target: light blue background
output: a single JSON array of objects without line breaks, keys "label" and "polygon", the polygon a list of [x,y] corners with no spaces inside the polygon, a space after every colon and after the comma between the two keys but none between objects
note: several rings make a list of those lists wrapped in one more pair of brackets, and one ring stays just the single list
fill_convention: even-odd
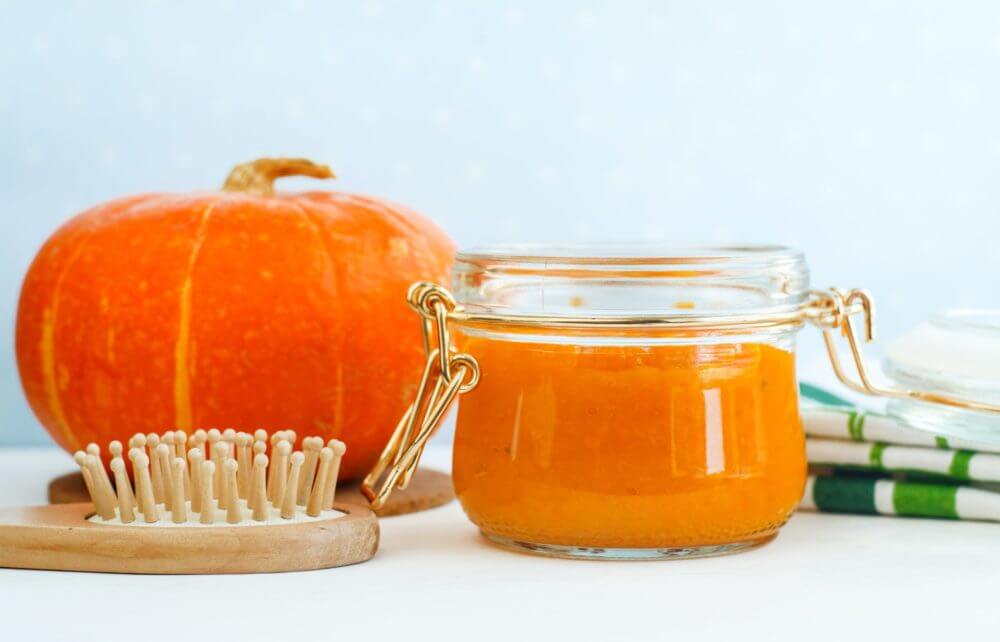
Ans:
[{"label": "light blue background", "polygon": [[[868,286],[878,298],[885,337],[896,334],[938,307],[999,305],[997,241],[1000,175],[1000,4],[993,2],[461,2],[5,2],[0,5],[0,189],[2,207],[0,444],[47,442],[22,398],[11,345],[18,287],[34,251],[60,222],[89,205],[130,192],[216,188],[233,164],[263,155],[301,155],[330,163],[341,176],[336,188],[379,194],[411,205],[438,220],[463,245],[500,241],[661,238],[788,243],[806,250],[817,285]],[[805,373],[825,370],[814,335],[802,346]]]}]

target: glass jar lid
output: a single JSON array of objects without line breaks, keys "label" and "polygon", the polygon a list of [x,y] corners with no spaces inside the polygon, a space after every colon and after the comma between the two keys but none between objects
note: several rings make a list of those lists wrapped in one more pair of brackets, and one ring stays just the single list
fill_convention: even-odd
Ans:
[{"label": "glass jar lid", "polygon": [[[886,374],[902,387],[918,389],[986,404],[1000,404],[1000,310],[955,310],[939,313],[888,345],[883,365]],[[895,399],[888,402],[888,411],[913,426],[944,435],[979,441],[1000,441],[1000,417],[993,413],[929,403],[913,399]]]},{"label": "glass jar lid", "polygon": [[629,318],[636,322],[704,319],[708,323],[746,317],[796,315],[808,297],[809,275],[803,255],[794,249],[773,245],[707,245],[653,243],[645,244],[502,245],[475,248],[458,253],[453,271],[452,287],[457,302],[470,315],[502,317],[506,320],[529,319],[554,322],[585,318],[597,323]]}]

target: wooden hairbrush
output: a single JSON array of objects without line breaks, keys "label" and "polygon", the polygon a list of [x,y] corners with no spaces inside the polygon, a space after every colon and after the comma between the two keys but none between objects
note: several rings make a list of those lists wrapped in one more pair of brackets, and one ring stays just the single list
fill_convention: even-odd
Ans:
[{"label": "wooden hairbrush", "polygon": [[326,446],[320,437],[303,438],[300,451],[295,451],[295,431],[242,433],[198,430],[190,438],[182,431],[133,435],[129,442],[127,466],[120,441],[109,444],[111,475],[102,463],[100,449],[95,443],[74,455],[93,503],[76,503],[0,510],[0,567],[57,570],[168,574],[272,572],[319,569],[352,564],[370,559],[378,548],[379,528],[375,515],[368,507],[333,502],[344,443],[332,439]]}]

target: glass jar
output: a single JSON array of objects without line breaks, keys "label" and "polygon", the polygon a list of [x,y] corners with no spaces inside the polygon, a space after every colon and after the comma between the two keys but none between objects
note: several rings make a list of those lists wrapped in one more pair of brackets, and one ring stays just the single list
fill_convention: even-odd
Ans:
[{"label": "glass jar", "polygon": [[[808,274],[801,253],[780,247],[580,246],[572,247],[494,247],[459,253],[453,272],[452,292],[472,318],[454,325],[456,347],[478,359],[481,375],[478,387],[460,400],[455,436],[453,470],[456,493],[466,513],[487,538],[501,545],[560,555],[639,558],[716,554],[753,546],[772,539],[799,502],[806,476],[804,439],[799,416],[794,354],[796,324],[731,325],[731,319],[796,312],[808,295]],[[665,312],[679,320],[699,318],[700,327],[662,325]],[[593,323],[569,322],[587,316]]]},{"label": "glass jar", "polygon": [[[452,292],[430,283],[413,284],[407,299],[422,321],[427,363],[415,398],[361,489],[376,510],[395,488],[407,487],[428,438],[460,395],[452,466],[456,494],[467,515],[489,540],[509,548],[563,557],[645,559],[714,555],[750,548],[773,539],[798,504],[805,483],[807,467],[795,369],[795,336],[807,321],[821,329],[834,373],[849,388],[866,394],[987,413],[996,422],[1000,405],[933,389],[925,391],[875,385],[865,365],[861,345],[874,338],[874,302],[865,290],[810,291],[808,271],[802,253],[780,246],[633,245],[499,246],[460,252],[453,269]],[[845,368],[837,346],[842,339],[850,348],[851,360]]]}]

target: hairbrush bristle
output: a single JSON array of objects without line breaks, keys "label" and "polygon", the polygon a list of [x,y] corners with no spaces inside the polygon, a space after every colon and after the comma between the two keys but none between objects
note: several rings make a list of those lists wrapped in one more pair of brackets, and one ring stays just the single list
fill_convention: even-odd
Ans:
[{"label": "hairbrush bristle", "polygon": [[173,523],[183,523],[187,521],[187,514],[188,502],[186,496],[184,480],[186,473],[186,464],[184,459],[176,456],[171,463],[172,477],[173,485],[171,494],[173,503],[171,512]]},{"label": "hairbrush bristle", "polygon": [[297,504],[304,507],[308,501],[309,493],[313,484],[319,459],[319,452],[323,444],[322,438],[318,437],[307,437],[302,440],[302,446],[305,457],[297,491]]},{"label": "hairbrush bristle", "polygon": [[154,523],[158,521],[158,511],[149,468],[150,458],[143,452],[136,449],[136,455],[133,459],[133,469],[135,477],[135,492],[139,509],[142,514],[146,523]]},{"label": "hairbrush bristle", "polygon": [[224,473],[225,476],[224,483],[226,487],[226,502],[227,522],[231,524],[238,524],[243,522],[243,515],[242,502],[238,492],[237,473],[238,465],[237,461],[233,459],[227,459],[224,466],[225,470]]},{"label": "hairbrush bristle", "polygon": [[318,516],[321,510],[325,491],[324,490],[328,479],[330,463],[333,457],[333,451],[329,448],[323,448],[320,452],[320,460],[318,476],[311,492],[306,511],[309,516]]},{"label": "hairbrush bristle", "polygon": [[282,517],[286,519],[293,517],[297,503],[298,483],[300,475],[300,471],[304,461],[304,455],[300,450],[292,454],[290,458],[290,467],[285,489],[280,508]]},{"label": "hairbrush bristle", "polygon": [[266,454],[260,453],[255,455],[252,474],[250,504],[253,519],[258,522],[265,521],[267,517],[266,484],[266,472],[268,464],[268,458]]},{"label": "hairbrush bristle", "polygon": [[212,489],[216,466],[214,461],[205,461],[202,465],[202,471],[203,482],[200,512],[200,522],[203,524],[211,524],[214,522],[215,506],[215,502]]},{"label": "hairbrush bristle", "polygon": [[117,440],[109,444],[111,477],[101,462],[99,445],[92,443],[74,455],[95,508],[94,520],[124,524],[205,524],[228,525],[273,523],[305,517],[315,518],[332,508],[340,462],[345,450],[342,442],[331,440],[325,448],[322,437],[303,437],[299,452],[294,449],[297,436],[294,430],[241,432],[231,429],[198,429],[189,435],[183,430],[134,435],[128,441],[128,450]]},{"label": "hairbrush bristle", "polygon": [[184,458],[186,457],[187,446],[188,438],[186,432],[182,430],[177,430],[175,433],[174,443],[175,449],[175,457]]},{"label": "hairbrush bristle", "polygon": [[134,500],[131,487],[128,481],[124,462],[120,456],[114,458],[110,465],[115,478],[115,487],[116,487],[120,521],[125,524],[135,521]]},{"label": "hairbrush bristle", "polygon": [[237,478],[237,488],[239,497],[243,499],[248,499],[249,495],[251,464],[251,452],[252,436],[244,432],[238,432],[236,438],[236,458],[238,463]]}]

